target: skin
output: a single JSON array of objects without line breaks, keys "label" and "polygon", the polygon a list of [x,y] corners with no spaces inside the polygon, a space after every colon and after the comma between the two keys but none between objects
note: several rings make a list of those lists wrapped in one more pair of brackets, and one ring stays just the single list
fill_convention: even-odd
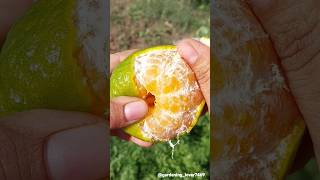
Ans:
[{"label": "skin", "polygon": [[[33,110],[19,113],[0,119],[0,144],[7,144],[0,149],[0,179],[44,179],[48,177],[55,179],[68,179],[78,177],[93,179],[106,177],[107,161],[108,144],[99,142],[106,142],[108,136],[104,120],[94,116],[84,113],[47,110]],[[302,3],[297,0],[284,0],[280,1],[272,0],[253,0],[249,3],[272,40],[280,58],[288,79],[291,89],[308,127],[318,162],[320,162],[320,136],[319,132],[320,124],[318,118],[320,114],[320,85],[317,80],[320,75],[320,58],[318,54],[320,48],[318,32],[320,30],[318,25],[319,10],[320,6],[318,0],[308,0]],[[194,40],[188,39],[182,41],[177,44],[180,53],[195,73],[208,106],[210,110],[210,53],[209,48]],[[126,115],[125,107],[132,102],[140,102],[140,107],[144,106],[141,99],[129,97],[120,97],[110,101],[110,126],[112,133],[122,138],[136,143],[142,146],[150,146],[123,133],[120,128],[133,122],[140,116],[144,116],[143,110],[138,114],[133,114]],[[31,4],[30,0],[3,1],[0,7],[0,17],[6,21],[0,21],[0,45],[3,40],[13,22],[20,17]],[[110,66],[111,70],[131,52],[129,51],[110,55]],[[89,140],[84,140],[82,135],[89,135]],[[77,148],[77,151],[70,151],[69,147]],[[10,8],[10,13],[6,12]],[[85,158],[90,156],[90,160]],[[5,17],[10,14],[9,18]]]},{"label": "skin", "polygon": [[[129,135],[125,133],[121,128],[133,123],[138,120],[142,119],[146,115],[148,111],[148,107],[145,101],[141,99],[135,97],[131,97],[121,96],[123,97],[118,97],[111,99],[110,104],[110,124],[111,134],[119,137],[124,140],[131,141],[143,147],[151,147],[152,143],[145,142],[139,139]],[[110,55],[110,72],[112,73],[113,69],[122,61],[136,50],[129,50]],[[128,106],[131,102],[135,103],[130,105]]]},{"label": "skin", "polygon": [[10,28],[13,23],[14,22],[21,17],[32,4],[32,0],[1,0],[0,3],[0,45],[4,42],[5,38],[6,35]]},{"label": "skin", "polygon": [[195,74],[197,80],[208,107],[209,113],[210,111],[210,48],[207,46],[203,44],[198,41],[191,39],[186,39],[177,43],[177,48],[179,53],[183,58],[185,61],[191,68]]},{"label": "skin", "polygon": [[0,166],[0,179],[33,179],[37,180],[46,179],[99,179],[107,176],[107,166],[108,144],[104,142],[108,140],[107,126],[106,121],[97,117],[86,113],[58,111],[52,110],[38,109],[14,114],[0,119],[0,157],[1,161]]},{"label": "skin", "polygon": [[[0,179],[59,179],[100,179],[108,176],[108,145],[109,135],[106,120],[86,113],[60,111],[44,109],[37,109],[28,111],[16,113],[0,119],[0,152]],[[128,141],[131,141],[141,146],[146,147],[152,145],[127,135],[120,130],[118,130],[144,116],[147,111],[146,103],[140,99],[131,97],[120,97],[110,101],[110,112],[109,126],[112,134]],[[32,4],[32,0],[1,0],[0,5],[0,47],[5,40],[6,35],[13,23],[21,17]],[[127,51],[110,55],[110,64],[111,70],[122,60],[134,51]],[[143,109],[140,111],[135,111],[136,108]]]},{"label": "skin", "polygon": [[318,164],[320,164],[320,83],[319,79],[320,75],[320,35],[319,37],[320,29],[320,1],[316,0],[308,0],[304,1],[296,0],[252,0],[248,2],[254,12],[264,28],[269,35],[274,45],[274,47],[279,57],[291,90],[293,94],[306,123],[313,145]]},{"label": "skin", "polygon": [[[149,147],[153,144],[146,142],[142,141],[134,137],[128,135],[124,133],[121,129],[121,127],[124,127],[132,123],[136,120],[142,119],[147,113],[147,106],[145,102],[141,99],[133,97],[119,97],[111,99],[110,106],[111,113],[110,116],[110,122],[111,134],[119,137],[125,140],[131,141],[143,147]],[[208,109],[210,109],[210,48],[207,46],[197,41],[190,39],[186,39],[177,43],[177,48],[179,53],[190,66],[195,73],[197,79],[201,89],[204,97],[207,103]],[[110,55],[110,72],[122,61],[136,50],[129,50],[123,52],[117,53]],[[139,106],[132,106],[134,114],[134,118],[126,116],[125,112],[126,105],[131,102],[139,102]]]}]

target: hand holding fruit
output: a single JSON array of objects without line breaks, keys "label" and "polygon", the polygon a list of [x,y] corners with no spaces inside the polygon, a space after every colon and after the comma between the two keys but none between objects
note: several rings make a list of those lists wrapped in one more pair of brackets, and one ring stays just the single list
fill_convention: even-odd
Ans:
[{"label": "hand holding fruit", "polygon": [[[0,179],[99,179],[107,176],[108,164],[107,165],[108,146],[107,141],[108,137],[106,120],[88,113],[39,109],[35,109],[17,113],[12,112],[8,115],[1,114],[7,111],[1,108],[0,128],[0,141],[1,145],[0,158],[2,162],[0,170]],[[12,24],[19,18],[32,3],[31,0],[2,1],[0,8],[0,47],[5,38],[10,27],[13,29]],[[36,11],[45,13],[45,4],[41,4]],[[5,89],[4,86],[8,85],[8,87],[16,85],[16,83],[9,84],[1,82],[1,90]],[[16,96],[15,102],[19,104],[23,98]],[[62,10],[68,14],[72,10],[70,7]],[[5,75],[5,77],[11,78],[18,74],[13,72],[9,76]],[[8,105],[2,98],[1,105]],[[19,51],[19,48],[14,47],[11,51]],[[29,83],[29,85],[40,85],[37,83]],[[0,72],[5,73],[7,69],[2,69]],[[25,77],[30,78],[30,71]],[[2,94],[1,98],[10,97]],[[40,67],[34,63],[32,69],[35,67]],[[22,27],[29,24],[27,21]],[[11,35],[15,38],[20,35]],[[58,60],[56,55],[53,61]],[[65,1],[60,1],[60,3],[68,3]],[[41,87],[36,87],[37,92]],[[33,94],[38,95],[38,93],[33,91]],[[30,44],[25,47],[31,48]],[[6,39],[10,42],[10,37]],[[28,57],[29,60],[33,58]],[[39,77],[39,74],[35,77]]]},{"label": "hand holding fruit", "polygon": [[[121,128],[125,127],[144,117],[148,111],[148,107],[144,100],[135,97],[121,96],[123,97],[118,97],[111,99],[110,104],[110,125],[111,133],[125,140],[131,141],[141,146],[146,147],[151,146],[152,144],[141,140],[132,136],[130,136],[124,133]],[[129,50],[127,51],[121,52],[110,55],[110,72],[123,60],[129,55],[135,51],[133,50]]]},{"label": "hand holding fruit", "polygon": [[210,48],[202,43],[198,41],[190,39],[186,39],[181,41],[177,44],[178,51],[183,58],[189,65],[194,72],[195,74],[201,90],[207,104],[209,112],[210,112]]},{"label": "hand holding fruit", "polygon": [[289,85],[306,123],[312,139],[315,153],[319,164],[320,164],[320,123],[319,119],[320,115],[320,94],[319,96],[320,88],[319,80],[320,74],[320,59],[319,54],[320,46],[319,31],[320,33],[319,23],[320,7],[319,1],[315,0],[310,0],[302,2],[298,0],[284,0],[280,1],[274,0],[263,1],[259,0],[251,0],[249,3],[266,31],[270,36],[273,42],[275,49],[279,56],[286,75],[288,79]]},{"label": "hand holding fruit", "polygon": [[[148,107],[146,103],[141,99],[134,97],[114,97],[111,99],[110,106],[111,111],[110,116],[110,125],[111,129],[117,129],[113,130],[113,134],[117,135],[123,139],[130,140],[140,145],[145,146],[149,146],[151,143],[146,144],[146,142],[144,142],[135,137],[124,134],[120,128],[127,126],[131,124],[137,120],[141,120],[146,116],[148,111]],[[181,57],[186,61],[194,72],[198,82],[203,95],[207,101],[208,106],[209,108],[210,87],[209,83],[210,73],[210,56],[209,47],[195,40],[188,39],[190,40],[184,40],[178,43],[177,48],[179,52]],[[117,53],[110,56],[110,66],[111,72],[119,62],[123,60],[134,51],[124,51],[126,52]],[[129,65],[125,67],[129,70]],[[113,85],[113,83],[118,81],[114,81],[110,83]],[[135,113],[130,115],[130,112]],[[129,102],[135,102],[132,104]],[[135,131],[133,134],[137,133]]]},{"label": "hand holding fruit", "polygon": [[110,84],[110,96],[112,99],[124,96],[129,96],[138,97],[146,101],[149,108],[148,113],[137,122],[124,128],[125,133],[147,142],[168,141],[181,135],[190,132],[196,123],[201,113],[206,99],[209,108],[209,98],[210,60],[209,47],[206,45],[194,40],[185,40],[180,42],[177,46],[169,45],[157,46],[141,50],[133,53],[117,66],[111,75]]}]

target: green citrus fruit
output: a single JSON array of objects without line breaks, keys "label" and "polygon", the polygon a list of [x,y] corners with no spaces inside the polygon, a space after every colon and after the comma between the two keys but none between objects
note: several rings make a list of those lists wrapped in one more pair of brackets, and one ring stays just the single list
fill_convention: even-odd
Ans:
[{"label": "green citrus fruit", "polygon": [[110,94],[111,98],[119,96],[133,96],[143,98],[148,102],[149,108],[148,116],[134,124],[123,129],[129,134],[145,141],[167,141],[182,134],[189,132],[196,123],[204,106],[204,100],[194,74],[190,68],[179,55],[175,46],[171,45],[163,45],[149,48],[135,52],[118,65],[112,74],[110,81]]},{"label": "green citrus fruit", "polygon": [[107,67],[105,42],[100,39],[106,39],[106,25],[105,17],[106,7],[103,0],[95,1],[92,4],[85,0],[38,0],[31,8],[11,29],[8,35],[0,55],[0,117],[14,112],[37,108],[45,108],[91,112],[96,114],[103,115],[106,103],[106,85]]}]

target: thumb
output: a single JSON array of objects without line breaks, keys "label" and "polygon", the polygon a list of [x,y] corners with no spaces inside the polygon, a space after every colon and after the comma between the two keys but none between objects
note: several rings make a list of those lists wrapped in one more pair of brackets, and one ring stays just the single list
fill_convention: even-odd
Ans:
[{"label": "thumb", "polygon": [[190,39],[186,39],[188,40],[183,40],[178,43],[177,46],[178,51],[180,54],[189,65],[194,72],[204,97],[208,106],[209,111],[210,109],[210,48],[206,45],[198,41]]},{"label": "thumb", "polygon": [[86,113],[49,110],[30,110],[32,111],[21,112],[0,118],[0,157],[1,161],[0,166],[0,179],[34,179],[32,180],[55,179],[63,180],[66,179],[75,179],[79,180],[86,179],[99,179],[107,176],[108,134],[107,124],[104,119]]},{"label": "thumb", "polygon": [[123,97],[119,97],[113,98],[110,102],[110,129],[115,129],[125,127],[135,122],[136,121],[140,120],[146,115],[148,111],[148,107],[145,101],[141,99],[135,97],[131,97],[121,96]]}]

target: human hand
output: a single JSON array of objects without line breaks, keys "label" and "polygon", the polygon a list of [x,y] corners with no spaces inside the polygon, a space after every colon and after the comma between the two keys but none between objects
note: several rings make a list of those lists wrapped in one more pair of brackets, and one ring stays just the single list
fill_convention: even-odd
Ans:
[{"label": "human hand", "polygon": [[[0,179],[33,179],[38,180],[49,179],[97,179],[107,177],[107,172],[108,166],[107,162],[108,152],[108,133],[106,120],[89,114],[77,112],[69,112],[50,110],[31,110],[10,115],[10,116],[0,118],[0,157],[1,161],[0,166]],[[11,26],[32,4],[32,0],[5,0],[0,2],[0,47],[5,38],[7,33]]]},{"label": "human hand", "polygon": [[33,0],[1,0],[0,3],[0,48],[5,39],[5,37],[10,28],[16,21],[18,19],[26,12],[29,7],[31,7]]},{"label": "human hand", "polygon": [[[141,119],[146,115],[148,111],[148,107],[145,101],[136,97],[132,97],[122,96],[123,97],[118,97],[110,99],[110,124],[111,134],[119,137],[124,140],[131,141],[143,147],[148,147],[152,145],[152,143],[146,142],[134,137],[127,134],[123,132],[122,128],[127,126]],[[123,52],[112,54],[110,56],[110,72],[123,60],[128,56],[136,50],[129,50]]]},{"label": "human hand", "polygon": [[258,18],[264,28],[269,35],[278,54],[285,72],[289,85],[305,121],[312,140],[315,153],[317,158],[318,164],[320,164],[320,93],[320,81],[318,80],[320,76],[320,58],[319,54],[320,50],[320,28],[319,24],[320,20],[320,1],[316,0],[298,1],[300,0],[250,0],[249,4]]},{"label": "human hand", "polygon": [[178,51],[183,58],[189,65],[194,72],[205,100],[208,107],[209,113],[210,111],[210,48],[204,44],[196,40],[190,39],[186,39],[177,43],[177,47]]},{"label": "human hand", "polygon": [[35,180],[52,179],[66,180],[71,179],[97,179],[107,177],[108,163],[107,159],[108,153],[108,130],[106,120],[87,113],[58,111],[52,110],[30,110],[32,111],[20,112],[0,119],[0,157],[1,161],[0,170],[0,179],[31,179]]}]

